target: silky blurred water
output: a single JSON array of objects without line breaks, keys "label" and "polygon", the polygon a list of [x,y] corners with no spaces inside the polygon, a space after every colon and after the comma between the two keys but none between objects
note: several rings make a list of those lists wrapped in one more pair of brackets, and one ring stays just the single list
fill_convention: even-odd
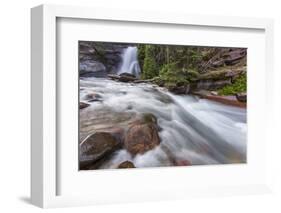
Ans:
[{"label": "silky blurred water", "polygon": [[[117,165],[126,160],[132,161],[136,167],[146,167],[169,166],[174,165],[174,158],[179,162],[189,162],[193,165],[218,164],[241,163],[246,163],[247,131],[246,116],[246,109],[223,105],[215,102],[199,98],[189,95],[174,95],[162,88],[149,84],[139,84],[115,82],[107,79],[93,78],[80,79],[80,100],[92,105],[80,111],[80,140],[83,140],[87,135],[97,131],[103,131],[104,129],[117,127],[126,128],[127,124],[137,116],[143,113],[153,113],[157,118],[158,124],[160,128],[159,135],[161,139],[160,145],[154,149],[142,155],[132,156],[126,150],[122,149],[114,154],[111,160],[105,163],[101,168],[116,168]],[[93,93],[98,95],[100,101],[89,101],[88,95]]]}]

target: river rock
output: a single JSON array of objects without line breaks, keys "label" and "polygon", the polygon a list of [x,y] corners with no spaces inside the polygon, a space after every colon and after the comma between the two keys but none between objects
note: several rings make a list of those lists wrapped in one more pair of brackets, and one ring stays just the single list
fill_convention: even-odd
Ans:
[{"label": "river rock", "polygon": [[247,102],[247,94],[245,93],[237,93],[236,96],[237,100],[241,102]]},{"label": "river rock", "polygon": [[124,145],[127,150],[133,155],[146,153],[145,152],[154,148],[158,145],[160,144],[160,138],[158,134],[158,131],[157,120],[155,116],[151,114],[145,114],[142,119],[136,121],[132,124],[130,125],[128,130],[125,136]]},{"label": "river rock", "polygon": [[126,161],[122,162],[121,165],[120,163],[118,167],[119,169],[130,168],[137,168],[135,166],[132,162],[128,161]]},{"label": "river rock", "polygon": [[91,102],[102,101],[102,96],[98,94],[93,92],[94,93],[90,93],[86,95],[86,97],[88,100],[88,102]]},{"label": "river rock", "polygon": [[134,74],[125,72],[118,75],[121,77],[124,76],[125,77],[129,77],[136,78],[136,76]]},{"label": "river rock", "polygon": [[157,124],[157,117],[151,113],[145,113],[142,115],[141,122],[142,122],[146,124],[148,123],[152,123]]},{"label": "river rock", "polygon": [[115,80],[119,80],[120,76],[115,74],[109,74],[106,76],[110,79]]},{"label": "river rock", "polygon": [[119,140],[110,133],[106,132],[97,132],[90,135],[83,140],[80,144],[80,148],[79,163],[80,169],[87,169],[87,167],[92,166],[100,160],[107,157],[108,156],[121,147]]},{"label": "river rock", "polygon": [[174,164],[176,165],[174,166],[191,166],[192,165],[190,161],[188,160],[175,160]]},{"label": "river rock", "polygon": [[84,102],[80,102],[79,105],[79,109],[82,109],[87,107],[91,105],[89,104]]},{"label": "river rock", "polygon": [[137,80],[135,75],[134,75],[130,73],[121,73],[119,76],[119,81],[124,82],[132,82],[136,80]]}]

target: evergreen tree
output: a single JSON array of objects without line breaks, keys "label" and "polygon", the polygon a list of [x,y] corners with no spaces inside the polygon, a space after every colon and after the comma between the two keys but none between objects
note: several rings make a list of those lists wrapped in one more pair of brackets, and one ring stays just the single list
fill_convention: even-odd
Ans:
[{"label": "evergreen tree", "polygon": [[154,77],[158,76],[159,72],[159,68],[157,64],[154,55],[155,57],[154,48],[155,50],[154,46],[150,45],[146,45],[145,48],[145,55],[142,74],[142,78],[145,79],[150,79]]}]

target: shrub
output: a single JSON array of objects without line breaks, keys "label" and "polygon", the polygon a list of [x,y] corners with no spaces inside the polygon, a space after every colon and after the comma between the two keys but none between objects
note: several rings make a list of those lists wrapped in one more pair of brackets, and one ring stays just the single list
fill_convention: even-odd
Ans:
[{"label": "shrub", "polygon": [[178,86],[185,85],[189,83],[187,72],[186,70],[180,69],[178,68],[176,63],[172,63],[164,65],[160,71],[160,79],[165,82],[165,86],[169,85]]},{"label": "shrub", "polygon": [[246,73],[241,75],[234,81],[235,82],[231,85],[228,85],[224,87],[218,91],[219,95],[235,95],[236,93],[245,92],[246,92],[247,88],[247,78]]}]

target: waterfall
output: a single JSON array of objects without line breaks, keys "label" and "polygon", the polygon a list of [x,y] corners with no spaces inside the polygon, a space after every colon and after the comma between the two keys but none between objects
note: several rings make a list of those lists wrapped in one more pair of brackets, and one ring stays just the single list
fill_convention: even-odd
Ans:
[{"label": "waterfall", "polygon": [[118,74],[125,73],[129,73],[135,75],[138,79],[140,76],[140,74],[141,72],[137,57],[137,47],[130,46],[124,50],[122,57],[122,63],[118,71]]}]

